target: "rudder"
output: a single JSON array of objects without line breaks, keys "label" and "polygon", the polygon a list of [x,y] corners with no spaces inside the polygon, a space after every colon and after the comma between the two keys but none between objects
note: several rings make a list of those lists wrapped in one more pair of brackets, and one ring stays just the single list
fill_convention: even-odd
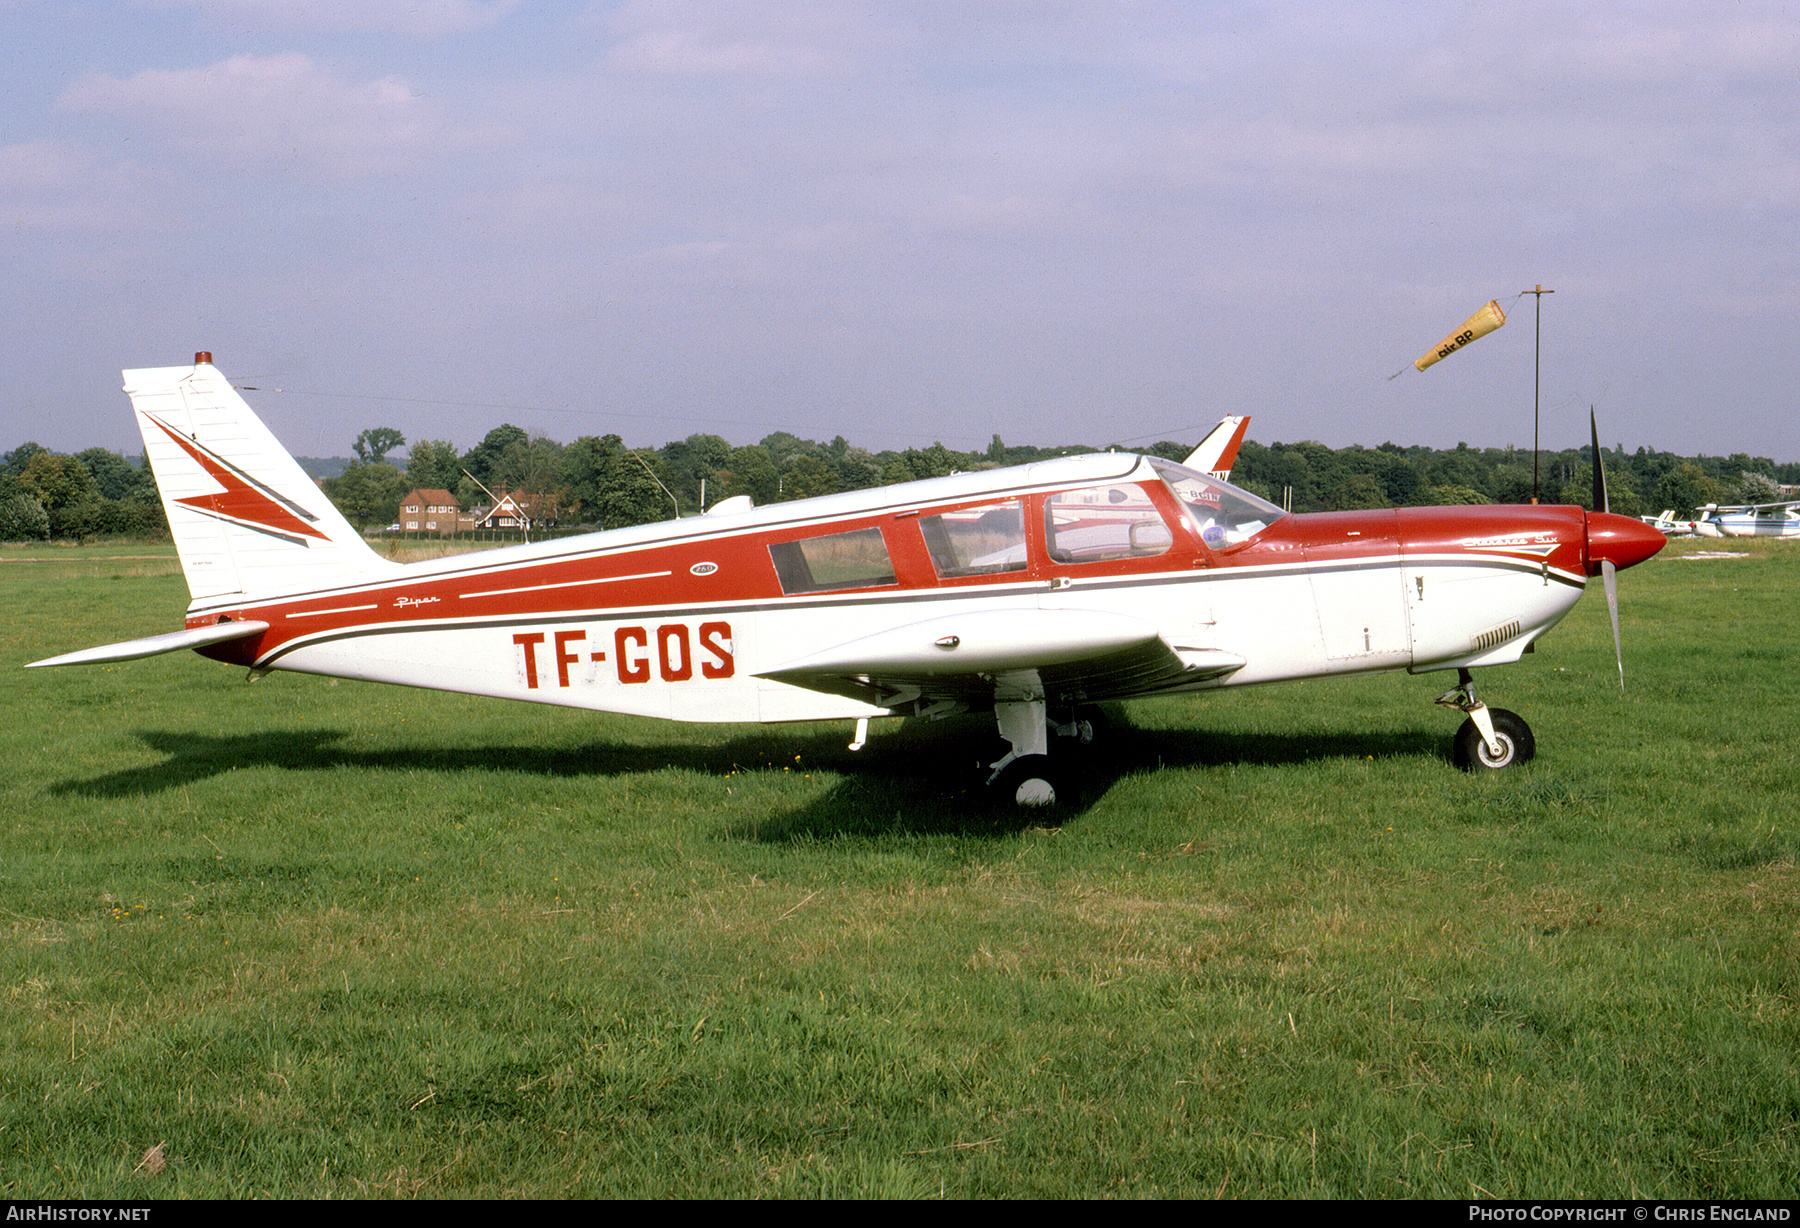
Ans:
[{"label": "rudder", "polygon": [[125,370],[123,376],[193,599],[309,587],[398,566],[380,558],[361,538],[211,362],[211,355],[202,351],[191,366]]}]

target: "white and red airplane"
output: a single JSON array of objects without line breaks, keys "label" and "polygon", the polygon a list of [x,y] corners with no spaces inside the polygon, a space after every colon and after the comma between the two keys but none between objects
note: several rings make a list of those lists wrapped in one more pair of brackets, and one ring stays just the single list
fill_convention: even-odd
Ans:
[{"label": "white and red airplane", "polygon": [[1721,536],[1716,530],[1710,533],[1702,533],[1700,523],[1694,520],[1678,520],[1673,509],[1665,509],[1656,517],[1645,515],[1638,517],[1642,522],[1657,529],[1667,537],[1684,537],[1700,535]]},{"label": "white and red airplane", "polygon": [[1091,454],[760,507],[732,499],[701,516],[401,565],[371,551],[202,352],[193,365],[124,372],[192,597],[183,631],[51,657],[37,666],[119,661],[184,649],[260,672],[277,669],[692,721],[735,722],[856,719],[859,746],[870,718],[991,711],[1011,750],[989,766],[989,783],[1022,805],[1071,800],[1077,784],[1057,743],[1090,735],[1089,704],[1330,675],[1458,669],[1460,683],[1437,701],[1468,713],[1454,752],[1463,767],[1505,767],[1531,758],[1535,740],[1523,719],[1475,700],[1471,668],[1513,662],[1570,610],[1593,577],[1636,564],[1662,548],[1663,534],[1631,518],[1556,506],[1413,508],[1298,515],[1185,466],[1135,454]]}]

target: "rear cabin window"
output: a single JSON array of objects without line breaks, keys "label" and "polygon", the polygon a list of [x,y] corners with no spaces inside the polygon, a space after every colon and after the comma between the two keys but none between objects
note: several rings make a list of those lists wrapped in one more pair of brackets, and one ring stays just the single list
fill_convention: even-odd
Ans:
[{"label": "rear cabin window", "polygon": [[940,579],[947,579],[1022,571],[1026,569],[1026,553],[1023,503],[1015,500],[923,517],[919,523],[935,570]]},{"label": "rear cabin window", "polygon": [[1046,500],[1046,545],[1051,561],[1067,564],[1086,563],[1160,555],[1170,549],[1174,539],[1167,523],[1141,486],[1134,484],[1117,484],[1056,493]]},{"label": "rear cabin window", "polygon": [[883,586],[896,583],[894,568],[881,532],[877,527],[849,532],[837,533],[770,545],[769,551],[784,594],[790,595],[815,592]]}]

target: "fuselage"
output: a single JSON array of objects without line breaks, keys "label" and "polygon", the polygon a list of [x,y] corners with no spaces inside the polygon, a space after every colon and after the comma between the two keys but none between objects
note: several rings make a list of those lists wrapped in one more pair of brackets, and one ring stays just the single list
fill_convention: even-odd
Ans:
[{"label": "fuselage", "polygon": [[1338,674],[1473,667],[1512,661],[1570,610],[1603,557],[1627,567],[1659,549],[1663,535],[1637,521],[1565,507],[1453,507],[1287,515],[1233,488],[1152,458],[1102,453],[434,560],[313,587],[196,599],[187,625],[247,619],[269,624],[262,635],[201,650],[257,669],[282,669],[692,721],[770,721],[872,716],[920,708],[916,694],[831,693],[767,677],[802,657],[913,624],[997,611],[1082,611],[1150,624],[1183,659],[1228,661],[1178,677],[1124,672],[1111,681],[1086,673],[1069,699],[1101,700]]},{"label": "fuselage", "polygon": [[1787,538],[1800,537],[1800,509],[1788,507],[1783,509],[1758,511],[1753,510],[1723,511],[1712,514],[1702,523],[1716,529],[1714,535],[1730,537],[1768,537]]}]

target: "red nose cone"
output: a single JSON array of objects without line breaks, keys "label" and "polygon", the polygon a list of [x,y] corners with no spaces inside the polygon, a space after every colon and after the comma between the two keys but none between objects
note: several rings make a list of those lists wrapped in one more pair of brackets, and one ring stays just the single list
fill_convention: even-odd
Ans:
[{"label": "red nose cone", "polygon": [[1587,517],[1587,536],[1588,574],[1598,574],[1603,560],[1612,562],[1617,569],[1628,568],[1653,556],[1667,543],[1661,531],[1638,520],[1614,514],[1590,512]]}]

